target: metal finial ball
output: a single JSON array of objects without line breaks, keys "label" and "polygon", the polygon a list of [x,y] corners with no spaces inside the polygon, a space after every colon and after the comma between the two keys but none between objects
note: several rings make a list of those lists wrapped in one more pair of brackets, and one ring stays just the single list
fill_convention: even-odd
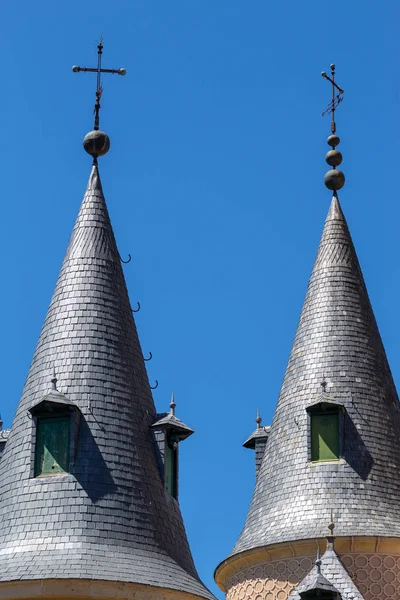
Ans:
[{"label": "metal finial ball", "polygon": [[327,143],[333,148],[334,148],[340,144],[340,138],[336,135],[330,135],[327,139]]},{"label": "metal finial ball", "polygon": [[86,152],[95,158],[105,155],[108,151],[110,147],[110,140],[107,134],[98,130],[94,130],[87,133],[83,141],[83,145]]},{"label": "metal finial ball", "polygon": [[332,169],[327,172],[324,177],[324,182],[326,187],[331,190],[335,191],[339,190],[344,186],[345,180],[345,176],[340,170],[336,169]]},{"label": "metal finial ball", "polygon": [[336,167],[340,165],[342,161],[342,154],[337,150],[333,149],[329,151],[328,151],[326,155],[326,160],[327,164],[333,167]]}]

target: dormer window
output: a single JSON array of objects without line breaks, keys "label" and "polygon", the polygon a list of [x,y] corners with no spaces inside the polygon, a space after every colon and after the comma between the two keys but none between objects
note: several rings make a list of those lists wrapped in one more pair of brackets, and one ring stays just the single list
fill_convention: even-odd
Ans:
[{"label": "dormer window", "polygon": [[32,477],[40,477],[60,475],[70,472],[76,450],[79,426],[80,412],[77,406],[62,394],[54,387],[51,392],[29,410],[32,415],[34,423],[34,433],[32,441],[34,445],[32,449],[33,455]]},{"label": "dormer window", "polygon": [[312,462],[319,462],[336,461],[340,459],[342,450],[342,425],[343,409],[342,405],[332,402],[321,401],[307,408],[309,415],[310,436],[311,448],[310,457]]},{"label": "dormer window", "polygon": [[187,438],[195,432],[175,416],[175,406],[174,395],[172,395],[170,406],[170,412],[157,415],[157,419],[151,426],[153,430],[156,444],[157,444],[157,455],[159,460],[160,470],[165,490],[173,499],[178,500],[178,444]]}]

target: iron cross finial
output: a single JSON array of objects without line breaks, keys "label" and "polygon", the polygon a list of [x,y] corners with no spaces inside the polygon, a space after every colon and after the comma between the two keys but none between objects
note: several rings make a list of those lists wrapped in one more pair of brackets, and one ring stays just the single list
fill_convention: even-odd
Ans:
[{"label": "iron cross finial", "polygon": [[331,130],[332,134],[335,134],[336,130],[335,115],[335,111],[340,103],[343,101],[343,97],[344,91],[341,87],[339,87],[335,81],[335,64],[330,64],[331,72],[331,76],[328,76],[326,72],[323,72],[320,74],[332,84],[332,99],[327,108],[322,114],[323,117],[327,114],[332,114],[331,126]]},{"label": "iron cross finial", "polygon": [[86,72],[92,72],[97,74],[96,101],[94,109],[94,130],[99,130],[99,122],[100,100],[102,95],[103,89],[101,81],[101,73],[105,73],[118,74],[122,76],[126,75],[126,68],[114,69],[102,69],[102,62],[103,39],[101,34],[97,48],[98,50],[98,61],[97,68],[90,68],[75,66],[72,67],[72,71],[76,73],[81,71]]}]

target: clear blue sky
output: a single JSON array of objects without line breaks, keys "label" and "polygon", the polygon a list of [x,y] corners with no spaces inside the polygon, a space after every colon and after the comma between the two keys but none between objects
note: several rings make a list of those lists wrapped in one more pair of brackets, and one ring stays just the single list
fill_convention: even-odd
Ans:
[{"label": "clear blue sky", "polygon": [[2,230],[1,358],[2,382],[0,408],[6,426],[10,426],[90,171],[90,160],[81,147],[81,139],[92,126],[95,76],[71,73],[72,64],[95,65],[98,34],[104,32],[104,67],[127,67],[127,78],[105,76],[101,123],[111,138],[112,149],[100,164],[102,180],[121,254],[134,257],[124,269],[132,302],[141,301],[137,323],[144,352],[151,350],[154,357],[148,365],[150,381],[160,380],[154,396],[159,411],[166,409],[174,387],[179,416],[197,431],[181,448],[181,504],[195,560],[203,580],[215,591],[212,570],[230,552],[242,526],[254,485],[254,454],[240,446],[253,429],[257,405],[267,425],[271,421],[330,198],[323,184],[329,118],[320,117],[329,100],[330,86],[319,74],[336,61],[338,81],[346,93],[337,118],[347,184],[339,196],[352,232],[395,379],[400,380],[400,330],[399,301],[400,282],[399,199],[399,6],[397,0],[309,1],[223,0],[93,0],[61,2],[4,2],[0,28],[2,91],[0,98]]}]

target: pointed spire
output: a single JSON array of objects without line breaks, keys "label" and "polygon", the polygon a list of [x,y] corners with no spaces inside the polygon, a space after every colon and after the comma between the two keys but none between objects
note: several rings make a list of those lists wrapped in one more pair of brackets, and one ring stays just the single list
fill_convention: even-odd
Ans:
[{"label": "pointed spire", "polygon": [[328,528],[329,532],[327,536],[327,549],[334,549],[334,532],[335,526],[333,516],[333,511],[331,508],[331,512],[330,523],[328,524]]},{"label": "pointed spire", "polygon": [[51,380],[52,386],[52,391],[56,391],[57,393],[57,378],[56,374],[55,367],[53,367],[53,376]]},{"label": "pointed spire", "polygon": [[321,575],[321,564],[322,562],[320,556],[320,550],[318,545],[317,550],[317,557],[315,563],[317,570],[318,575]]},{"label": "pointed spire", "polygon": [[170,404],[170,413],[174,416],[175,416],[176,404],[174,398],[174,391],[172,391],[172,394]]},{"label": "pointed spire", "polygon": [[[40,571],[44,578],[57,578],[62,563],[64,576],[125,581],[174,589],[209,599],[214,598],[200,581],[193,563],[178,503],[167,495],[161,476],[152,427],[156,413],[117,248],[104,197],[98,169],[94,164],[31,365],[6,447],[0,463],[0,522],[0,573],[7,573],[8,579],[35,578]],[[79,412],[79,433],[70,473],[60,482],[59,477],[42,479],[41,493],[38,499],[36,480],[32,480],[32,422],[26,415],[41,402],[48,391],[49,375],[56,364],[65,397]],[[18,532],[28,517],[27,507],[31,501],[36,503],[25,540],[21,541]],[[57,518],[43,539],[43,520],[55,511]],[[186,437],[193,432],[187,428],[181,436]],[[14,560],[16,545],[19,559]],[[97,519],[93,530],[93,514]]]},{"label": "pointed spire", "polygon": [[[368,520],[368,535],[400,536],[400,487],[397,479],[400,468],[400,412],[397,394],[349,230],[337,196],[333,195],[288,364],[269,437],[246,522],[233,553],[278,542],[326,536],[326,506],[331,506],[336,516],[335,530],[338,536],[365,535],[365,524]],[[324,380],[329,377],[329,393],[332,401],[342,406],[344,416],[342,458],[334,467],[340,474],[333,489],[330,466],[321,462],[310,470],[308,406],[318,399],[316,383]],[[351,502],[346,500],[351,489]],[[374,510],[374,519],[368,518]]]},{"label": "pointed spire", "polygon": [[261,428],[262,418],[261,418],[259,409],[257,407],[257,415],[255,420],[257,425],[257,429],[259,429]]}]

